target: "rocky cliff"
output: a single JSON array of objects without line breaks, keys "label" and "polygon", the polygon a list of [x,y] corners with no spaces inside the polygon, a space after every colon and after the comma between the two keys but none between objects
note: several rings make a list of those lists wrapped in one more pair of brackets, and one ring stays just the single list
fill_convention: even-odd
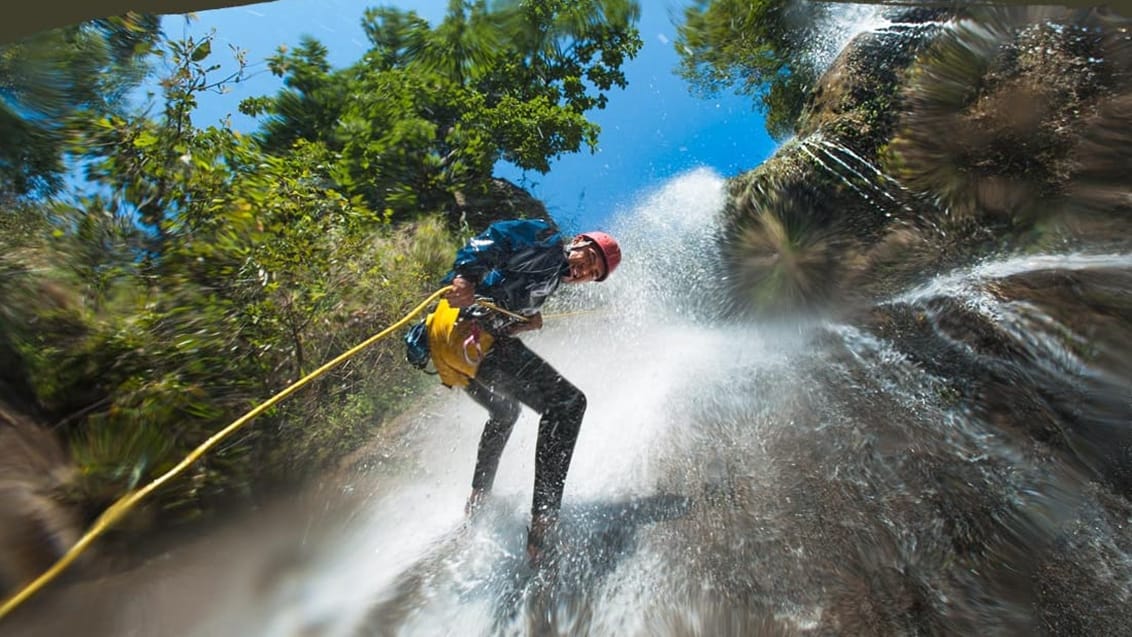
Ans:
[{"label": "rocky cliff", "polygon": [[766,163],[731,180],[721,247],[735,312],[763,314],[820,308],[838,308],[889,293],[929,274],[1005,251],[1103,243],[1113,248],[1126,247],[1129,199],[1123,175],[1132,164],[1128,133],[1132,126],[1132,48],[1127,31],[1129,20],[1101,9],[970,8],[962,12],[916,10],[893,13],[891,27],[861,35],[851,43],[819,81],[793,137]]}]

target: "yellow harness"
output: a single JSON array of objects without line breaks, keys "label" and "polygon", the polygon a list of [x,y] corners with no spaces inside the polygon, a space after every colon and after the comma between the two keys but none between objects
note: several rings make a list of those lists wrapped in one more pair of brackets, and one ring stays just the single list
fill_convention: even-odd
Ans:
[{"label": "yellow harness", "polygon": [[431,359],[443,384],[452,387],[464,387],[475,377],[479,364],[490,349],[494,341],[494,337],[486,331],[480,329],[475,320],[459,320],[459,309],[450,306],[445,299],[441,299],[436,310],[426,317],[426,326]]}]

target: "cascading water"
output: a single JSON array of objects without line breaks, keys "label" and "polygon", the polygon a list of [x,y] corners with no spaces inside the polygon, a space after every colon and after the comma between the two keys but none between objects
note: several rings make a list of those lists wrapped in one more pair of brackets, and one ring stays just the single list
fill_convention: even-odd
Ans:
[{"label": "cascading water", "polygon": [[[805,53],[808,63],[820,72],[826,70],[854,37],[864,32],[900,27],[901,25],[894,24],[886,17],[884,7],[878,4],[863,3],[859,4],[837,2],[819,4],[825,10],[825,17],[818,24],[806,26],[818,27],[811,30],[814,36],[808,43]],[[799,10],[807,12],[812,8],[812,3],[807,0],[798,0],[787,10]]]},{"label": "cascading water", "polygon": [[[688,308],[721,303],[700,243],[712,240],[723,180],[700,170],[671,181],[620,219],[626,261],[615,280],[569,296],[530,344],[587,392],[590,406],[569,475],[554,567],[534,575],[525,564],[524,541],[533,469],[534,416],[526,412],[506,450],[490,505],[469,523],[462,517],[483,413],[460,393],[441,390],[402,419],[400,444],[371,452],[355,474],[262,519],[169,553],[136,573],[63,590],[52,603],[87,603],[86,634],[298,635],[657,634],[996,634],[1037,631],[1046,614],[1097,596],[1091,628],[1128,629],[1124,606],[1132,600],[1129,507],[1086,475],[1095,455],[1064,456],[968,405],[949,368],[975,369],[992,355],[943,324],[940,305],[957,304],[999,326],[1003,341],[1022,354],[998,362],[1022,374],[1041,370],[1045,390],[1123,371],[1097,368],[1073,351],[1079,335],[1040,305],[1002,294],[1003,281],[1037,273],[1132,272],[1128,255],[1069,255],[993,261],[938,277],[877,304],[878,311],[916,316],[920,334],[887,339],[875,325],[829,321],[773,326],[707,321]],[[59,616],[19,627],[21,634],[56,634],[75,619]],[[967,358],[926,364],[907,352],[929,350]],[[1128,385],[1104,384],[1126,410],[1109,416],[1127,418]],[[1077,589],[1086,573],[1101,566],[1085,591]]]}]

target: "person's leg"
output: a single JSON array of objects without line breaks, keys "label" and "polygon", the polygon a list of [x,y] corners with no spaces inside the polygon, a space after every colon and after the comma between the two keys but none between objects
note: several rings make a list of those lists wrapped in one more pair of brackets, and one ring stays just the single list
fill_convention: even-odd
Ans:
[{"label": "person's leg", "polygon": [[580,390],[564,378],[551,366],[516,338],[499,338],[481,364],[476,379],[496,391],[515,398],[541,414],[536,451],[534,490],[532,501],[532,524],[529,542],[538,545],[555,520],[560,507],[565,480],[586,406],[586,398]]},{"label": "person's leg", "polygon": [[477,403],[488,411],[489,417],[484,427],[479,444],[476,465],[472,482],[472,491],[467,507],[468,514],[479,504],[492,487],[502,453],[520,413],[520,402],[496,391],[473,378],[465,389],[466,393]]}]

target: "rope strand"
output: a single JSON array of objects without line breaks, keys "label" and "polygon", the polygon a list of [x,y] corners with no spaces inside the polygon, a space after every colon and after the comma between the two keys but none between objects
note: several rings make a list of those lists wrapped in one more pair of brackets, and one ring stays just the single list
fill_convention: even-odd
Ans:
[{"label": "rope strand", "polygon": [[307,384],[405,325],[452,288],[446,287],[435,292],[400,320],[336,357],[268,399],[213,435],[191,452],[176,466],[138,490],[126,494],[109,506],[88,530],[54,565],[7,600],[0,607],[0,620],[52,581],[108,529],[121,519],[143,499],[180,474],[213,447],[269,408],[280,402]]},{"label": "rope strand", "polygon": [[[304,386],[395,331],[403,327],[452,288],[446,287],[436,291],[400,320],[336,357],[274,395],[210,437],[191,452],[177,465],[141,488],[124,495],[109,506],[88,530],[54,565],[7,600],[0,607],[1,620],[56,578],[103,534],[121,519],[140,502],[168,482],[179,475],[216,445],[268,409],[277,404]],[[523,322],[529,321],[528,317],[506,310],[489,301],[478,299],[476,304]]]}]

